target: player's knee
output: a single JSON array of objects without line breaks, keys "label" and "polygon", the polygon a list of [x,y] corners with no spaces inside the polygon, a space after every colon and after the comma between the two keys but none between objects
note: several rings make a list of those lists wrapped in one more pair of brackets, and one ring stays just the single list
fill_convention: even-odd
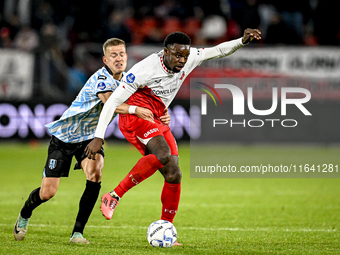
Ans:
[{"label": "player's knee", "polygon": [[147,147],[148,152],[153,154],[157,157],[161,164],[165,166],[165,165],[169,163],[171,158],[171,151],[168,144],[167,143],[163,136],[157,136],[153,138],[148,142]]},{"label": "player's knee", "polygon": [[165,181],[168,183],[176,184],[180,183],[182,178],[182,174],[179,168],[178,168],[174,171],[170,171],[166,173],[164,177],[165,177]]},{"label": "player's knee", "polygon": [[87,180],[89,180],[93,182],[100,182],[102,177],[102,170],[104,166],[104,163],[101,161],[96,161],[95,164],[87,164],[84,169],[84,172],[86,176]]},{"label": "player's knee", "polygon": [[97,182],[97,183],[101,181],[102,176],[102,172],[101,169],[96,169],[96,170],[87,175],[87,180],[89,180],[93,182]]},{"label": "player's knee", "polygon": [[171,153],[169,152],[161,152],[163,153],[158,153],[156,156],[162,165],[164,165],[164,166],[170,162],[171,157]]},{"label": "player's knee", "polygon": [[46,190],[40,191],[40,198],[42,201],[46,201],[51,199],[56,194],[56,190],[54,190],[48,189],[50,190]]}]

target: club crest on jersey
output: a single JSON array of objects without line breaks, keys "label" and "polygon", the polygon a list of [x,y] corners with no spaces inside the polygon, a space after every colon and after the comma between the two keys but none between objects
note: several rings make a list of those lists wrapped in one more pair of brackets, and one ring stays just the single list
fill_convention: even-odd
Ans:
[{"label": "club crest on jersey", "polygon": [[98,89],[103,90],[107,87],[106,86],[104,82],[100,82],[97,86]]},{"label": "club crest on jersey", "polygon": [[49,166],[49,167],[51,170],[55,168],[57,164],[57,160],[55,159],[50,159]]},{"label": "club crest on jersey", "polygon": [[127,82],[129,83],[133,83],[135,80],[135,75],[131,73],[127,75],[126,78]]}]

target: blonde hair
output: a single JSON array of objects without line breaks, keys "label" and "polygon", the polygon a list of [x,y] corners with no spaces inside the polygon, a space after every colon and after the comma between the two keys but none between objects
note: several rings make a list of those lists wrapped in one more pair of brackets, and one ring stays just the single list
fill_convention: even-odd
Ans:
[{"label": "blonde hair", "polygon": [[107,40],[103,45],[103,52],[105,56],[106,49],[111,46],[125,45],[123,46],[126,48],[125,42],[122,40],[118,38],[111,38]]}]

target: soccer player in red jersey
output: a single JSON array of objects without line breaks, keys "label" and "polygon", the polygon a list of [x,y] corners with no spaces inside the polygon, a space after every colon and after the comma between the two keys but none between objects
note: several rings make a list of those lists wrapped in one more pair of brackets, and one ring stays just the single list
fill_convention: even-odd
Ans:
[{"label": "soccer player in red jersey", "polygon": [[[120,198],[130,189],[152,175],[158,170],[164,175],[164,184],[161,196],[162,208],[161,219],[173,222],[179,205],[182,175],[178,163],[178,152],[176,142],[168,125],[163,125],[160,119],[176,95],[184,80],[192,70],[206,60],[228,56],[254,39],[261,40],[261,32],[256,29],[246,29],[242,38],[222,43],[214,47],[199,49],[190,47],[191,41],[186,34],[179,32],[170,33],[164,41],[164,49],[147,57],[133,66],[122,79],[120,85],[104,105],[97,127],[94,140],[86,146],[86,154],[91,159],[95,158],[96,153],[100,151],[107,126],[117,106],[126,101],[129,105],[146,107],[154,113],[154,123],[136,117],[132,114],[120,115],[119,126],[126,139],[138,149],[143,156],[114,190],[103,195],[101,209],[106,219],[111,219],[114,210]],[[133,107],[129,107],[129,111],[133,112]]]}]

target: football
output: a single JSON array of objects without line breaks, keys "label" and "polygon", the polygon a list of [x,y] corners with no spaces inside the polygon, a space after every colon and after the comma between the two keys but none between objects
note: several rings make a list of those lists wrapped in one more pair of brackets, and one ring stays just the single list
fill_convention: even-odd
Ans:
[{"label": "football", "polygon": [[154,247],[164,247],[168,248],[173,246],[172,245],[176,242],[177,238],[177,232],[175,227],[171,222],[164,220],[158,220],[152,223],[151,223],[147,231],[147,238],[150,245]]}]

